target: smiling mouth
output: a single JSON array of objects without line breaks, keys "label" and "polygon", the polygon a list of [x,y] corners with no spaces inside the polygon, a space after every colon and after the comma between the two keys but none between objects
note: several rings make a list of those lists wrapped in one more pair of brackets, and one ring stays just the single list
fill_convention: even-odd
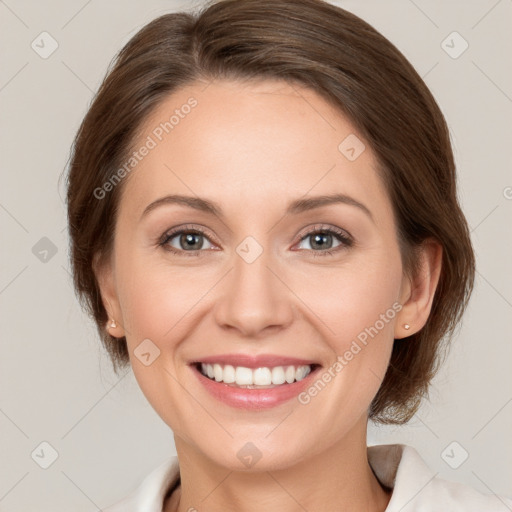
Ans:
[{"label": "smiling mouth", "polygon": [[213,381],[225,384],[229,386],[250,389],[260,389],[271,388],[299,382],[305,378],[313,371],[321,366],[317,364],[276,366],[270,367],[249,368],[242,366],[225,365],[216,363],[212,364],[206,363],[197,363],[193,366],[205,377]]}]

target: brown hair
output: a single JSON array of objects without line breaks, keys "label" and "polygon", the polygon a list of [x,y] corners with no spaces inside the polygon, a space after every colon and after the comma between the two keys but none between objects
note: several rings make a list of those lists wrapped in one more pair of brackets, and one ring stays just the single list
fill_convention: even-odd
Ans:
[{"label": "brown hair", "polygon": [[442,358],[444,344],[454,333],[468,302],[474,283],[475,262],[467,225],[457,199],[455,167],[447,125],[437,104],[424,82],[399,50],[367,23],[349,12],[319,0],[222,0],[209,5],[197,14],[179,13],[163,15],[143,27],[124,47],[113,62],[77,133],[72,149],[67,184],[68,217],[74,285],[82,305],[95,320],[101,339],[111,358],[115,372],[129,364],[126,338],[113,338],[106,330],[107,316],[93,269],[94,258],[106,259],[112,251],[117,208],[123,181],[99,201],[93,192],[110,179],[126,158],[143,123],[164,98],[181,87],[200,79],[279,79],[309,87],[346,114],[373,150],[393,205],[404,268],[410,275],[417,271],[415,249],[430,237],[436,239],[443,247],[441,274],[428,321],[422,329],[405,340],[395,340],[389,368],[368,413],[373,420],[388,423],[404,423],[415,413]]}]

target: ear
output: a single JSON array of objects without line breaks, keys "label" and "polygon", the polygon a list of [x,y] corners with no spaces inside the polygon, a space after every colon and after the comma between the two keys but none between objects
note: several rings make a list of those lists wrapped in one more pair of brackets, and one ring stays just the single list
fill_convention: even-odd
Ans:
[{"label": "ear", "polygon": [[[125,334],[122,318],[122,314],[116,290],[114,275],[114,266],[110,257],[102,261],[97,253],[93,259],[92,267],[98,283],[103,305],[108,315],[108,319],[106,328],[110,335],[117,338],[122,338]],[[114,319],[116,326],[112,328],[111,324]]]},{"label": "ear", "polygon": [[[438,284],[441,271],[442,261],[442,247],[440,243],[433,239],[426,239],[418,250],[419,261],[417,274],[413,276],[404,276],[399,299],[402,306],[395,325],[395,332],[394,337],[398,339],[406,337],[419,331],[426,323],[429,317],[435,292]],[[409,329],[404,329],[404,324],[410,325]]]}]

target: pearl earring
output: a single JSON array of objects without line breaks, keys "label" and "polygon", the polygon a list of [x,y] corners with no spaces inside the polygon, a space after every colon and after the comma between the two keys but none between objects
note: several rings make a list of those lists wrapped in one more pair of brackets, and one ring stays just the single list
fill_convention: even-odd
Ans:
[{"label": "pearl earring", "polygon": [[404,327],[407,331],[408,330],[410,329],[410,325],[406,323],[405,325],[404,323]]},{"label": "pearl earring", "polygon": [[116,328],[117,326],[117,325],[114,319],[112,319],[112,321],[110,325],[111,328]]}]

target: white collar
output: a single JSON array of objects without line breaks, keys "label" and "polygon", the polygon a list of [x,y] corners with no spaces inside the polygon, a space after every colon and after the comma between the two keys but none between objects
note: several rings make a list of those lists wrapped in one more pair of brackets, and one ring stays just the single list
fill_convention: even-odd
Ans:
[{"label": "white collar", "polygon": [[[439,512],[440,507],[450,512],[506,512],[512,510],[512,499],[491,495],[483,494],[466,485],[441,479],[428,467],[414,448],[401,444],[369,446],[367,452],[370,465],[376,476],[383,485],[393,489],[392,496],[385,512]],[[163,502],[168,490],[175,485],[179,476],[179,464],[176,455],[167,459],[151,472],[131,494],[113,506],[103,510],[106,512],[162,512]]]}]

